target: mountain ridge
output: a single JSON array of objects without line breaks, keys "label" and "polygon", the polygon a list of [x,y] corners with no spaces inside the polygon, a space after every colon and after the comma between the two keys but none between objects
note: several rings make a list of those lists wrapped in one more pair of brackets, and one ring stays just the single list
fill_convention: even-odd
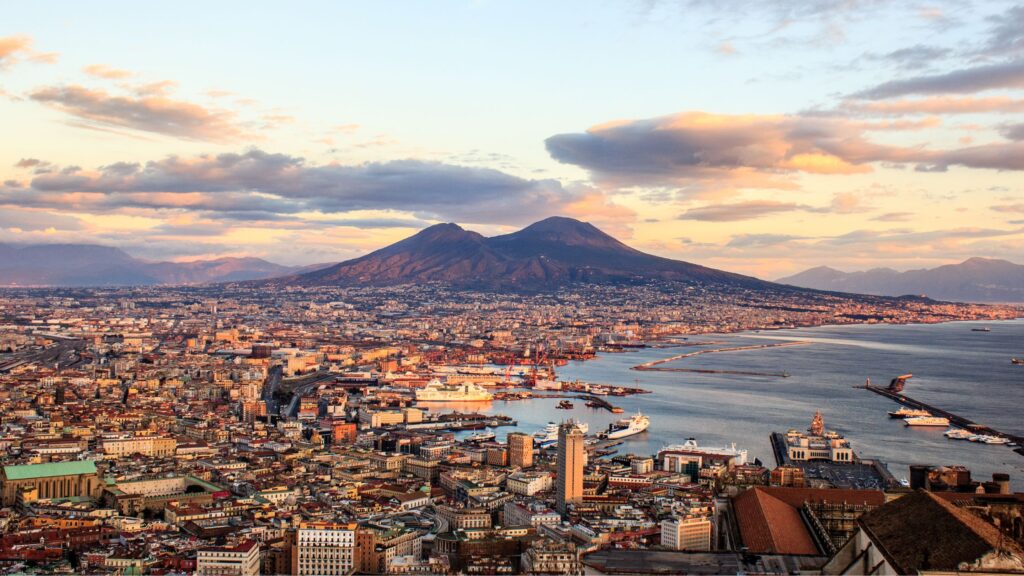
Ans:
[{"label": "mountain ridge", "polygon": [[1006,260],[977,257],[971,257],[961,262],[934,267],[909,270],[901,272],[890,268],[875,268],[863,271],[845,272],[826,266],[817,266],[777,280],[780,283],[806,288],[884,296],[897,296],[909,294],[926,295],[931,298],[941,300],[983,302],[1024,302],[1024,266]]}]

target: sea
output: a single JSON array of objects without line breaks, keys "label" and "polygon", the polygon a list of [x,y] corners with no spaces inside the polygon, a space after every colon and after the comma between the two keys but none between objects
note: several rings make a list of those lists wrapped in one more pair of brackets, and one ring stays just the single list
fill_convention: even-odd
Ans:
[{"label": "sea", "polygon": [[[1009,473],[1014,491],[1024,491],[1024,456],[1007,447],[944,438],[945,427],[912,428],[886,414],[900,405],[861,387],[868,378],[875,385],[886,385],[896,376],[911,373],[904,394],[1004,432],[1024,435],[1024,365],[1012,365],[1011,357],[1024,357],[1024,320],[897,325],[849,325],[692,336],[685,339],[686,347],[632,349],[621,353],[603,353],[593,360],[572,362],[557,369],[558,379],[644,388],[651,394],[606,398],[626,411],[619,415],[585,406],[583,400],[573,399],[574,409],[557,409],[558,398],[476,404],[474,410],[514,417],[520,431],[532,433],[551,423],[573,418],[588,423],[592,434],[606,428],[611,423],[640,410],[651,418],[650,429],[618,445],[619,454],[651,455],[666,446],[694,438],[702,446],[737,446],[770,468],[775,466],[769,436],[773,431],[807,430],[815,411],[821,411],[827,428],[846,436],[858,457],[881,459],[896,478],[908,478],[910,464],[967,465],[975,480],[987,481],[995,471]],[[765,374],[636,371],[632,366],[695,351],[797,341],[807,344],[702,354],[659,365],[663,367]],[[496,428],[499,438],[514,428]]]}]

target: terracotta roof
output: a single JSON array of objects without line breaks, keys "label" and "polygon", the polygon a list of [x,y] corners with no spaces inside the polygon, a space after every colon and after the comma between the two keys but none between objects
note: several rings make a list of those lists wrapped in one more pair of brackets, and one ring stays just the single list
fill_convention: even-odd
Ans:
[{"label": "terracotta roof", "polygon": [[823,502],[855,504],[865,504],[875,507],[883,505],[885,501],[885,493],[879,490],[862,490],[831,488],[802,488],[780,487],[763,487],[759,489],[799,509],[805,502]]},{"label": "terracotta roof", "polygon": [[743,545],[754,553],[801,554],[815,555],[820,553],[803,520],[798,507],[792,505],[770,494],[764,488],[756,487],[747,490],[734,498],[733,505]]},{"label": "terracotta roof", "polygon": [[992,551],[998,549],[1005,551],[1024,561],[1024,552],[1019,545],[1003,536],[996,527],[965,509],[956,506],[947,499],[928,492],[918,491],[895,500],[862,516],[858,522],[898,573],[915,573],[921,570],[957,570],[961,563],[971,563]]}]

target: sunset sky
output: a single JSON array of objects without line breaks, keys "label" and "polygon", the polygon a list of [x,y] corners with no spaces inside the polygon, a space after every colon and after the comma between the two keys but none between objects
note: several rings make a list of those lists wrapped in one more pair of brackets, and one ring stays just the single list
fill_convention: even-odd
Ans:
[{"label": "sunset sky", "polygon": [[822,264],[844,269],[929,267],[981,255],[1024,263],[1024,4],[989,1],[930,2],[865,0],[495,2],[24,2],[5,5],[0,34],[0,243],[74,242],[113,245],[145,259],[254,255],[287,265],[340,261],[388,244],[433,223],[451,221],[489,236],[556,214],[587,220],[640,250],[772,279]]}]

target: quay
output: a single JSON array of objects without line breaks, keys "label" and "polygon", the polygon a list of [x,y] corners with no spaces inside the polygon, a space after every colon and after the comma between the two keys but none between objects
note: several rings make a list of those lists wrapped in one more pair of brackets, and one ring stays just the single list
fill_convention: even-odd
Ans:
[{"label": "quay", "polygon": [[[1019,447],[1024,446],[1024,436],[1002,432],[991,427],[976,423],[970,419],[912,398],[896,391],[866,383],[863,388],[892,400],[904,406],[914,409],[925,410],[935,415],[948,418],[951,424],[978,434],[1004,437],[1008,439]],[[1024,455],[1018,448],[1017,452]],[[898,388],[902,391],[902,385]]]}]

